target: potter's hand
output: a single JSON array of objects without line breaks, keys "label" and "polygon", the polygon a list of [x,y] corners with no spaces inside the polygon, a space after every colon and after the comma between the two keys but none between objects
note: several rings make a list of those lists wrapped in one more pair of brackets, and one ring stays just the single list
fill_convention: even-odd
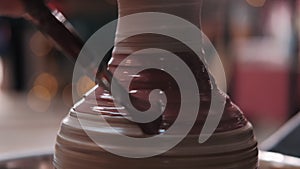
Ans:
[{"label": "potter's hand", "polygon": [[0,16],[18,17],[20,17],[24,16],[26,12],[25,11],[24,6],[21,0],[0,0]]}]

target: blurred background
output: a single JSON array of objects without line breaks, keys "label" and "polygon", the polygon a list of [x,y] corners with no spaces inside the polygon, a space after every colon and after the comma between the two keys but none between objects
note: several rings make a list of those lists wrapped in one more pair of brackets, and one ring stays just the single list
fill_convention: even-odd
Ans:
[{"label": "blurred background", "polygon": [[[261,142],[275,131],[284,123],[300,111],[300,69],[299,65],[300,11],[300,0],[204,0],[202,15],[202,29],[215,46],[223,62],[226,72],[229,94],[235,103],[239,106],[254,125],[258,141]],[[76,87],[78,95],[82,95],[95,84],[84,77],[75,84],[72,84],[73,63],[55,48],[54,44],[33,26],[23,19],[13,19],[5,17],[0,17],[0,127],[0,156],[14,152],[39,151],[52,151],[57,130],[62,119],[67,113],[72,104],[72,87]],[[117,4],[115,0],[49,0],[47,6],[59,9],[68,19],[82,38],[86,40],[97,30],[107,23],[117,18]]]}]

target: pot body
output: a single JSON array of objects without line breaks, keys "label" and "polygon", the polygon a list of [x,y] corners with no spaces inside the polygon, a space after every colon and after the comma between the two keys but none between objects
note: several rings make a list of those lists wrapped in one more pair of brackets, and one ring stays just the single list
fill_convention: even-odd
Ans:
[{"label": "pot body", "polygon": [[[116,105],[110,92],[106,91],[100,86],[96,86],[84,96],[82,100],[71,109],[69,115],[64,119],[58,134],[54,162],[56,169],[118,169],[122,167],[136,169],[144,168],[149,169],[203,168],[208,169],[257,169],[257,149],[252,127],[238,107],[232,102],[228,96],[218,89],[205,64],[192,50],[178,39],[159,34],[155,34],[152,32],[181,32],[187,35],[185,40],[192,42],[198,42],[188,32],[190,26],[200,28],[200,18],[201,0],[118,0],[120,18],[140,13],[145,13],[138,18],[140,24],[134,25],[119,19],[116,35],[116,42],[108,68],[122,86],[128,86],[131,104],[140,111],[145,111],[151,107],[149,98],[153,89],[161,89],[160,93],[152,96],[163,108],[163,115],[156,125],[159,129],[157,134],[164,134],[176,121],[180,107],[183,103],[193,107],[194,105],[189,100],[182,100],[180,88],[175,79],[163,70],[149,69],[138,71],[150,62],[160,65],[169,65],[173,63],[169,56],[164,56],[164,51],[169,51],[179,57],[189,68],[197,83],[198,91],[188,91],[188,98],[200,97],[200,107],[195,121],[186,121],[186,124],[192,123],[192,127],[187,136],[180,132],[171,137],[185,137],[182,141],[173,148],[159,155],[147,158],[130,158],[118,156],[106,151],[105,147],[111,147],[115,150],[120,150],[135,153],[139,151],[151,151],[152,147],[133,145],[124,146],[106,142],[98,146],[90,136],[90,132],[101,138],[109,138],[116,133],[112,130],[117,130],[120,134],[136,138],[147,138],[152,136],[142,130],[140,125],[125,118],[130,115],[126,108]],[[220,122],[213,134],[205,143],[200,144],[198,141],[200,133],[207,118],[211,104],[212,90],[225,100],[225,108]],[[191,24],[173,24],[161,23],[157,25],[158,20],[146,17],[152,12],[168,14],[185,20]],[[82,127],[82,120],[89,125],[96,123],[103,127]],[[199,51],[204,55],[203,51],[204,45],[199,42]],[[138,33],[134,36],[127,36],[142,30],[146,32],[142,34]],[[143,58],[154,58],[160,55],[153,62]],[[148,48],[157,50],[149,50],[137,53]],[[112,127],[104,126],[107,121]],[[133,54],[137,56],[133,58],[129,58]],[[98,121],[100,115],[104,118]]]}]

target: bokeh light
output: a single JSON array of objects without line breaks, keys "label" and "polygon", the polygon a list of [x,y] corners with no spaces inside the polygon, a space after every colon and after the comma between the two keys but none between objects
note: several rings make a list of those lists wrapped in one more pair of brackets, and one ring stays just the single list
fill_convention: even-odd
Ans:
[{"label": "bokeh light", "polygon": [[47,55],[52,50],[53,46],[53,45],[41,32],[37,32],[33,34],[30,40],[30,48],[33,53],[37,56],[41,57]]},{"label": "bokeh light", "polygon": [[30,108],[35,111],[38,112],[46,112],[48,109],[51,103],[51,95],[48,89],[43,86],[37,85],[38,86],[34,86],[29,92],[27,96],[27,102]]},{"label": "bokeh light", "polygon": [[46,88],[49,92],[52,99],[57,93],[58,89],[58,82],[56,78],[52,75],[48,73],[41,73],[36,79],[34,82],[34,86],[42,86]]},{"label": "bokeh light", "polygon": [[45,112],[48,110],[51,103],[53,99],[56,95],[58,90],[58,83],[56,78],[52,75],[48,73],[42,73],[38,75],[33,84],[33,85],[32,89],[28,92],[27,99],[28,106],[33,110],[37,112]]}]

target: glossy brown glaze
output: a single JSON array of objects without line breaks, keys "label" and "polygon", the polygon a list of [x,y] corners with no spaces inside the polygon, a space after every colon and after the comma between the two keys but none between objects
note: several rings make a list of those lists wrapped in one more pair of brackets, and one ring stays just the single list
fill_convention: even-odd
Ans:
[{"label": "glossy brown glaze", "polygon": [[[146,63],[139,59],[133,60],[128,60],[131,64],[119,66],[123,59],[132,53],[147,48],[158,48],[171,51],[183,60],[191,69],[197,81],[199,89],[199,93],[190,97],[195,97],[199,94],[201,102],[197,122],[193,129],[193,133],[199,133],[206,119],[208,111],[210,107],[211,99],[211,88],[218,90],[214,83],[210,80],[205,66],[198,58],[196,54],[189,49],[188,47],[174,39],[162,35],[146,34],[135,36],[127,39],[120,43],[116,44],[115,50],[113,52],[113,57],[108,68],[112,73],[117,68],[121,69],[123,74],[117,76],[124,77],[119,80],[121,84],[127,82],[131,75],[136,77],[130,82],[130,90],[135,91],[131,96],[133,105],[142,111],[147,110],[150,106],[148,100],[150,92],[155,89],[161,89],[167,95],[167,101],[162,124],[166,124],[161,128],[166,128],[174,122],[177,116],[177,115],[181,101],[179,88],[176,81],[169,75],[163,71],[151,69],[143,71],[136,75],[128,74],[128,70],[136,69]],[[229,97],[220,91],[217,93],[222,97],[226,97],[226,104],[222,119],[217,129],[217,132],[221,132],[236,129],[245,125],[246,125],[247,121],[238,107],[231,101]],[[131,52],[124,53],[125,49]],[[155,54],[152,53],[148,56],[155,55]],[[139,45],[132,46],[135,43]],[[165,45],[161,43],[165,41]]]}]

